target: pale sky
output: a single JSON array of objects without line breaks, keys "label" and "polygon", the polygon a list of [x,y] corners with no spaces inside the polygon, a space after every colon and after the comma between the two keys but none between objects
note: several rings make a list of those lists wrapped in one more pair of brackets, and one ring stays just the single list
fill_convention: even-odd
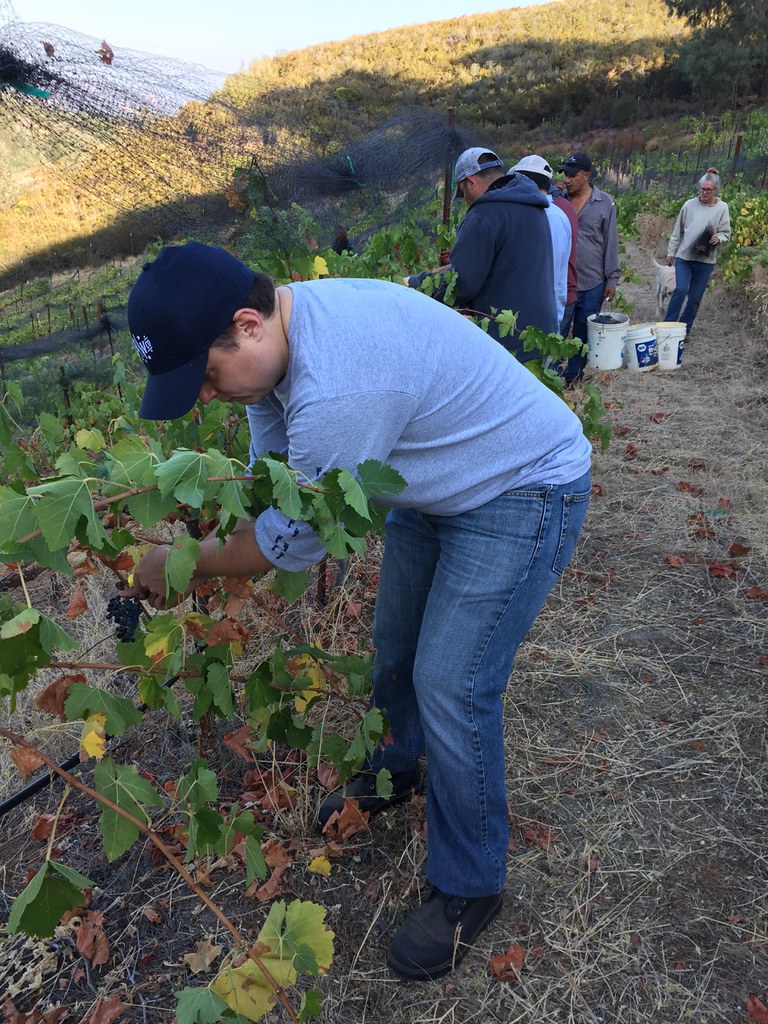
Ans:
[{"label": "pale sky", "polygon": [[105,40],[116,50],[120,47],[163,55],[205,65],[211,69],[231,73],[261,56],[272,56],[278,51],[301,49],[309,45],[409,25],[498,10],[539,4],[546,0],[520,0],[504,3],[481,0],[391,0],[376,4],[366,0],[260,0],[143,0],[8,0],[19,22],[49,22]]}]

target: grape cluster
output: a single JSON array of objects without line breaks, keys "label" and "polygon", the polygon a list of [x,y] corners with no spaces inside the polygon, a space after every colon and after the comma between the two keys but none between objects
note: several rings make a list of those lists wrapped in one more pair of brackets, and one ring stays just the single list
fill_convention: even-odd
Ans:
[{"label": "grape cluster", "polygon": [[115,595],[109,601],[107,607],[107,617],[116,624],[116,636],[119,641],[131,642],[134,637],[141,613],[141,604],[136,598],[125,598]]}]

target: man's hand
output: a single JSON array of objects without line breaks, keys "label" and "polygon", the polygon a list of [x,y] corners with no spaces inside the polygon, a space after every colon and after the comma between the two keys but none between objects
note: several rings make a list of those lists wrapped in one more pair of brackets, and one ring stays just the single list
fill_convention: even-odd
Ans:
[{"label": "man's hand", "polygon": [[165,566],[170,548],[169,545],[159,545],[150,549],[138,563],[133,572],[133,583],[119,591],[121,597],[125,598],[136,597],[150,605],[157,610],[165,609],[166,603],[166,591]]},{"label": "man's hand", "polygon": [[669,266],[673,266],[675,261],[675,257],[673,256],[667,256],[666,259],[666,265]]},{"label": "man's hand", "polygon": [[710,238],[709,242],[710,246],[714,246],[720,244],[720,239],[717,234],[713,234]]},{"label": "man's hand", "polygon": [[604,298],[609,301],[611,301],[614,299],[616,292],[616,286],[612,285],[606,285],[604,292]]}]

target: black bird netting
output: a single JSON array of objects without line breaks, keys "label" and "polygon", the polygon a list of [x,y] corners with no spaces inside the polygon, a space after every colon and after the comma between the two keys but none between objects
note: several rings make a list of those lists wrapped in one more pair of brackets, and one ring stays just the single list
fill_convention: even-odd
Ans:
[{"label": "black bird netting", "polygon": [[[452,123],[450,112],[422,107],[401,107],[383,123],[373,123],[364,110],[339,122],[330,117],[323,137],[305,131],[302,122],[303,91],[293,91],[288,124],[276,116],[247,73],[228,78],[203,66],[119,47],[119,41],[85,35],[58,25],[19,22],[10,0],[0,0],[0,165],[1,185],[18,163],[57,185],[50,202],[66,193],[98,209],[107,243],[90,244],[97,263],[138,255],[146,241],[184,235],[212,239],[219,227],[237,224],[243,258],[258,261],[269,249],[290,251],[293,242],[357,251],[372,232],[394,222],[450,178],[455,159],[467,146],[491,142]],[[107,326],[119,351],[126,338],[117,314],[126,294],[98,295],[111,320],[92,310],[89,322],[76,316],[81,299],[58,300],[53,290],[35,302],[0,308],[0,370],[3,380],[22,380],[32,373],[42,400],[54,381],[103,379],[111,361],[91,358],[94,344],[101,351]],[[52,278],[67,268],[56,245],[46,239],[15,275],[0,251],[0,273],[11,283],[44,273]],[[48,192],[41,186],[35,216],[48,204]],[[330,111],[336,80],[328,85]],[[97,239],[95,232],[77,240]]]},{"label": "black bird netting", "polygon": [[[356,138],[335,138],[332,147],[320,141],[310,153],[305,133],[268,122],[253,90],[225,88],[225,76],[198,65],[118,47],[119,40],[99,40],[57,25],[18,22],[10,0],[0,0],[0,131],[48,164],[63,162],[76,167],[76,188],[120,212],[144,211],[157,220],[164,206],[177,202],[181,193],[223,197],[240,187],[240,210],[247,202],[245,183],[255,181],[257,198],[268,206],[300,205],[328,225],[339,220],[335,202],[364,193],[367,204],[391,211],[420,189],[437,184],[460,152],[478,139],[449,124],[445,113],[419,107],[399,111],[384,126],[370,126],[362,113]],[[293,106],[301,106],[300,91]]]}]

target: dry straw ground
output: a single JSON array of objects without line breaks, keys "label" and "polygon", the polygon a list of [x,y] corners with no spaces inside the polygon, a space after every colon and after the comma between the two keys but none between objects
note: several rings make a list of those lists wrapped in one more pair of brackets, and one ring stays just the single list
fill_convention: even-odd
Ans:
[{"label": "dry straw ground", "polygon": [[[272,826],[293,859],[282,879],[281,895],[324,903],[336,938],[335,964],[320,984],[326,1024],[549,1024],[735,1023],[748,1021],[748,995],[768,1000],[768,888],[766,720],[768,541],[766,534],[766,357],[758,329],[718,290],[707,296],[679,372],[598,374],[616,434],[608,451],[595,455],[595,495],[578,555],[521,649],[506,699],[509,799],[513,826],[505,909],[453,976],[430,984],[404,984],[386,970],[385,949],[394,929],[422,889],[425,843],[421,797],[381,818],[346,846],[327,879],[306,872],[309,851],[321,845],[309,826],[318,786],[296,775],[297,807],[279,812]],[[93,810],[75,795],[65,807],[72,816],[57,844],[59,858],[101,881],[92,907],[103,911],[111,948],[107,963],[95,968],[78,955],[70,928],[45,945],[0,938],[0,968],[21,1012],[61,1002],[70,1006],[67,1022],[89,1021],[98,996],[120,997],[124,1022],[172,1022],[174,989],[206,981],[182,959],[204,937],[226,948],[226,936],[191,894],[142,847],[108,868],[99,849]],[[302,633],[354,646],[369,626],[377,557],[375,548],[365,562],[351,566],[325,610],[306,600],[290,622]],[[186,729],[155,714],[115,749],[117,760],[134,760],[162,780],[176,775],[195,750]],[[3,819],[0,841],[5,908],[46,847],[28,834],[41,812],[54,810],[61,792],[56,787]],[[242,896],[242,877],[219,868],[209,873],[209,891],[244,929],[259,929],[267,906]],[[655,320],[651,259],[652,238],[644,249],[631,246],[623,258],[634,276],[621,290],[634,307],[633,321]],[[521,945],[526,959],[514,984],[489,977],[489,958]],[[215,756],[223,790],[237,794],[244,765],[227,752]],[[43,740],[49,724],[21,708],[13,723]],[[87,647],[106,632],[95,586]],[[258,623],[265,648],[275,634],[273,622],[261,612]],[[6,771],[5,793],[19,783]]]}]

